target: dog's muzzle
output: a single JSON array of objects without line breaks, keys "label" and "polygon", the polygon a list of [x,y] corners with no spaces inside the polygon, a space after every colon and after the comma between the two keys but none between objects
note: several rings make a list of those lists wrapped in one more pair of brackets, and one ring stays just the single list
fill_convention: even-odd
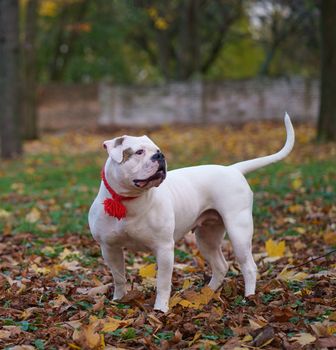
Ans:
[{"label": "dog's muzzle", "polygon": [[133,180],[135,186],[142,188],[147,186],[150,182],[154,182],[155,180],[155,185],[153,186],[159,186],[163,181],[166,177],[166,164],[165,157],[163,153],[159,151],[156,152],[150,159],[154,162],[158,162],[158,166],[159,165],[157,170],[153,175],[146,179],[137,179]]}]

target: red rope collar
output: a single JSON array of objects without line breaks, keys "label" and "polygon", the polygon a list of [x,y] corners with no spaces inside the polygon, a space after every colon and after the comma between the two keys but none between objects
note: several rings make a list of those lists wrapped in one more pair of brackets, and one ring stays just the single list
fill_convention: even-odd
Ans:
[{"label": "red rope collar", "polygon": [[102,204],[104,205],[104,209],[105,213],[120,220],[125,217],[126,217],[127,211],[126,207],[124,205],[121,201],[127,200],[131,200],[136,198],[138,197],[128,197],[122,196],[116,193],[109,184],[106,178],[104,168],[103,166],[101,173],[101,177],[104,184],[107,190],[110,194],[112,198],[105,198],[104,202]]}]

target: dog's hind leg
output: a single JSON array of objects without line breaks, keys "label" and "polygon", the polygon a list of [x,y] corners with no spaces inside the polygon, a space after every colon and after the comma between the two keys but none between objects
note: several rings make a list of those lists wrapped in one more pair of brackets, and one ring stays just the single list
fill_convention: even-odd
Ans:
[{"label": "dog's hind leg", "polygon": [[224,217],[225,226],[232,244],[235,255],[240,265],[244,279],[245,287],[245,296],[251,295],[255,294],[257,268],[252,255],[252,245],[253,227],[252,208],[248,207],[234,213],[232,212],[226,217]]},{"label": "dog's hind leg", "polygon": [[228,270],[228,264],[223,254],[222,250],[222,246],[224,234],[224,227],[221,223],[217,225],[206,225],[198,226],[195,230],[197,244],[201,253],[204,257],[209,263],[212,271],[212,277],[209,283],[209,287],[213,290],[217,290],[222,284],[226,274]]}]

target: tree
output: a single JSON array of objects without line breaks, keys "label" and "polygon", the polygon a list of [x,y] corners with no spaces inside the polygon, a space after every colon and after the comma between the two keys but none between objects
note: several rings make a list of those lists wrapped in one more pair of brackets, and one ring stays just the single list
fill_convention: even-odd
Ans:
[{"label": "tree", "polygon": [[146,52],[152,64],[158,67],[165,80],[186,80],[196,75],[200,76],[206,74],[217,58],[225,42],[226,36],[232,25],[241,15],[243,10],[242,1],[217,0],[208,2],[199,0],[192,0],[159,2],[154,1],[138,2],[134,3],[143,13],[136,29],[129,32],[129,38],[142,50]]},{"label": "tree", "polygon": [[0,0],[0,115],[1,125],[0,132],[1,156],[4,158],[11,158],[22,153],[22,147],[20,129],[20,96],[19,75],[20,71],[19,60],[19,41],[18,0]]},{"label": "tree", "polygon": [[147,81],[184,80],[193,77],[206,75],[218,57],[225,43],[232,26],[243,12],[243,0],[217,0],[211,1],[197,0],[173,1],[138,0],[114,1],[98,0],[94,1],[88,0],[52,0],[47,2],[54,5],[41,12],[41,32],[39,36],[39,64],[42,69],[42,77],[47,80],[60,81],[71,81],[110,78],[117,83],[133,82],[148,77]]},{"label": "tree", "polygon": [[[281,55],[280,66],[275,73],[283,72],[301,74],[307,67],[314,72],[315,68],[319,63],[315,61],[318,57],[319,41],[318,34],[319,12],[316,4],[316,0],[250,0],[250,11],[252,19],[252,28],[255,37],[260,43],[264,50],[264,59],[260,67],[259,75],[264,76],[271,74],[271,70],[274,71],[274,62],[279,54]],[[288,67],[284,67],[284,62],[287,62]]]},{"label": "tree", "polygon": [[336,25],[336,0],[323,0],[321,3],[321,33],[322,45],[321,52],[322,56],[321,67],[321,86],[320,109],[318,123],[318,139],[324,141],[336,141]]},{"label": "tree", "polygon": [[34,139],[38,138],[37,102],[37,77],[36,40],[38,0],[27,0],[24,10],[24,20],[22,40],[22,79],[23,83],[22,96],[22,132],[24,139]]}]

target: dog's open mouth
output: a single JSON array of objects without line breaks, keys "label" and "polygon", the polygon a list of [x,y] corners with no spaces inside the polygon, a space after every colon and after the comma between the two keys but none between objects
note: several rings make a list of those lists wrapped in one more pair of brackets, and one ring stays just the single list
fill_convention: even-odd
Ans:
[{"label": "dog's open mouth", "polygon": [[155,174],[146,179],[137,179],[133,180],[134,183],[136,187],[142,188],[146,187],[150,182],[155,182],[154,185],[155,186],[159,186],[166,176],[166,171],[164,166],[160,166]]}]

